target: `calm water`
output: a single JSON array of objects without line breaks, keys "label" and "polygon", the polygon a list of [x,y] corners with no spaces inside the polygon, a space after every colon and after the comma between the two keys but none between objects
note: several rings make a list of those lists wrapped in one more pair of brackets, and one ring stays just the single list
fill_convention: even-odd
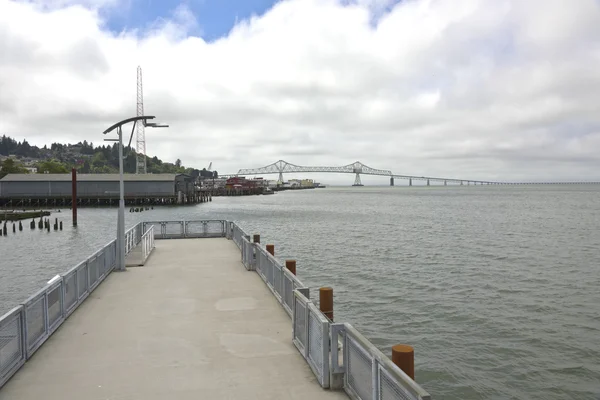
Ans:
[{"label": "calm water", "polygon": [[[217,198],[212,203],[183,208],[157,209],[139,214],[126,214],[128,227],[138,220],[222,218],[237,220],[249,233],[261,233],[263,243],[275,243],[277,256],[298,259],[298,276],[311,287],[334,286],[336,320],[351,322],[387,354],[396,342],[415,346],[416,378],[436,399],[600,399],[600,187],[588,186],[513,187],[341,188],[282,193],[272,196]],[[82,209],[77,230],[70,229],[70,211],[52,215],[64,220],[66,229],[61,232],[22,231],[0,238],[0,311],[4,311],[26,298],[57,272],[63,272],[115,237],[116,209]]]}]

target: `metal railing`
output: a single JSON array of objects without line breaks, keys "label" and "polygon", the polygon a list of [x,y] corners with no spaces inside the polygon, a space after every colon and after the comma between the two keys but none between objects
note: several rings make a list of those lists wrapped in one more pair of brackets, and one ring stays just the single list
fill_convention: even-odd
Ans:
[{"label": "metal railing", "polygon": [[[338,347],[334,345],[331,350],[331,369],[332,375],[342,375],[344,390],[351,398],[365,400],[395,399],[406,400],[431,400],[430,395],[353,327],[347,323],[331,324],[331,343],[337,344],[341,341],[342,353],[338,353]],[[340,355],[342,355],[342,359],[340,363]]]},{"label": "metal railing", "polygon": [[151,225],[141,237],[142,255],[142,265],[144,265],[149,256],[155,247],[154,240],[155,240],[154,235],[154,225]]},{"label": "metal railing", "polygon": [[154,239],[171,239],[196,238],[225,237],[227,221],[219,220],[203,220],[199,221],[149,221],[141,223],[144,233],[150,225],[154,225]]},{"label": "metal railing", "polygon": [[237,246],[237,247],[241,249],[242,247],[242,237],[247,237],[247,238],[249,242],[249,235],[246,235],[245,233],[237,224],[233,223],[231,229],[231,237],[233,241]]},{"label": "metal railing", "polygon": [[140,228],[140,224],[138,223],[127,231],[125,233],[125,251],[127,255],[139,242],[141,238],[141,234],[139,234]]},{"label": "metal railing", "polygon": [[256,271],[281,305],[292,319],[293,343],[307,362],[323,388],[342,389],[353,399],[368,400],[392,399],[397,400],[430,400],[430,395],[349,324],[334,324],[311,302],[309,289],[276,258],[272,255],[260,244],[249,242],[249,236],[233,222],[231,229],[231,237],[242,253],[242,262],[247,269]]},{"label": "metal railing", "polygon": [[293,291],[293,315],[292,320],[293,342],[310,366],[322,387],[327,388],[330,386],[330,365],[329,361],[330,349],[330,325],[329,321],[323,314],[308,298],[308,289],[299,289]]},{"label": "metal railing", "polygon": [[114,269],[116,262],[116,240],[113,240],[87,259],[65,273],[54,278],[44,287],[29,298],[22,304],[0,317],[0,389],[17,370],[26,362],[65,320],[106,277]]},{"label": "metal railing", "polygon": [[247,270],[255,270],[255,260],[254,245],[249,240],[246,236],[242,236],[240,249],[242,258],[242,262],[244,266]]}]

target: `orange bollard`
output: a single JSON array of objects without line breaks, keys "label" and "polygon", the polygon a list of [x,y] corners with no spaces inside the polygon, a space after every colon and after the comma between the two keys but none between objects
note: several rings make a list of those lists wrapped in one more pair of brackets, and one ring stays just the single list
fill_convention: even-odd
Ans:
[{"label": "orange bollard", "polygon": [[296,261],[294,260],[286,260],[285,264],[287,269],[294,275],[296,275]]},{"label": "orange bollard", "polygon": [[254,234],[253,237],[253,242],[256,243],[260,243],[260,235],[258,234]]},{"label": "orange bollard", "polygon": [[274,256],[274,245],[272,244],[267,244],[266,247],[267,252],[268,252],[272,255]]},{"label": "orange bollard", "polygon": [[392,347],[392,362],[408,375],[412,379],[414,380],[414,351],[413,347],[408,345],[399,344]]},{"label": "orange bollard", "polygon": [[323,287],[319,289],[320,309],[321,312],[333,322],[333,289],[330,287]]}]

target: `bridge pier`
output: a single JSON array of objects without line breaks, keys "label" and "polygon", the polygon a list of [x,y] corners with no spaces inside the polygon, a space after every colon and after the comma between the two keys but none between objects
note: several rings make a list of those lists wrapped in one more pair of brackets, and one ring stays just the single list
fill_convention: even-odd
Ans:
[{"label": "bridge pier", "polygon": [[392,176],[390,179],[390,186],[392,186],[393,188],[394,184],[394,179]]},{"label": "bridge pier", "polygon": [[444,186],[447,186],[447,180],[444,180]]},{"label": "bridge pier", "polygon": [[430,186],[430,181],[431,180],[427,179],[427,186]]},{"label": "bridge pier", "polygon": [[412,186],[412,178],[409,178],[409,186]]}]

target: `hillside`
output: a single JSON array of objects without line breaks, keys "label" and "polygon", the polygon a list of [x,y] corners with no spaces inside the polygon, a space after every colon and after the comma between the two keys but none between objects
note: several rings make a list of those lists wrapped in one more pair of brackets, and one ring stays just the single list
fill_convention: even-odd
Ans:
[{"label": "hillside", "polygon": [[[5,135],[0,138],[0,178],[9,173],[68,173],[74,167],[81,173],[118,173],[118,147],[116,143],[112,145],[94,147],[93,143],[85,141],[73,144],[52,143],[48,148],[45,144],[43,148],[32,146],[25,140],[19,142]],[[213,172],[184,167],[179,158],[174,163],[164,162],[156,157],[146,156],[147,173],[185,173],[195,176],[213,176]],[[124,173],[135,173],[136,165],[136,152],[130,148],[124,148]]]}]

